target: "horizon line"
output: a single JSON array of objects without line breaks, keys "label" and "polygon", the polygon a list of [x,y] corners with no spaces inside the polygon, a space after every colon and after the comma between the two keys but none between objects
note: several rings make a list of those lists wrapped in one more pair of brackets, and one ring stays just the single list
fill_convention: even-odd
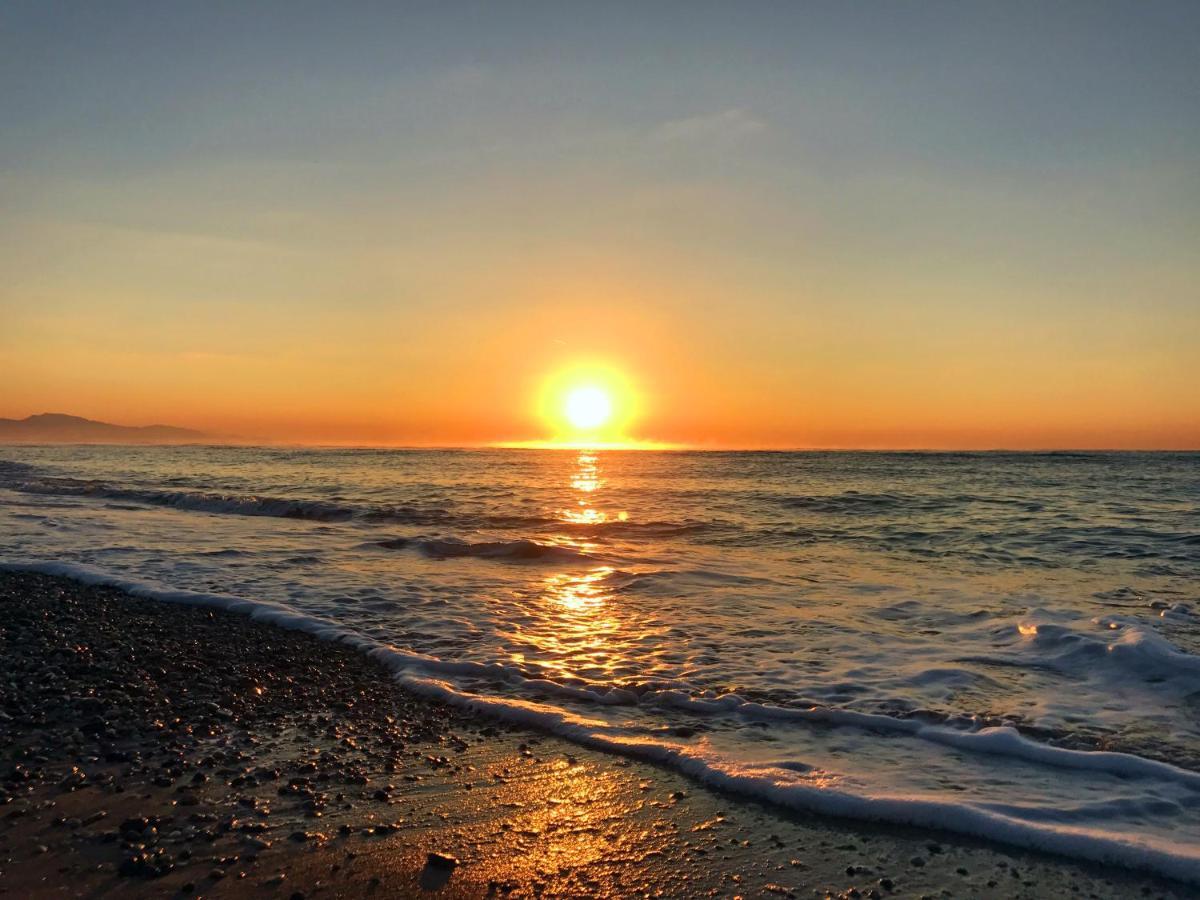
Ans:
[{"label": "horizon line", "polygon": [[895,453],[1019,453],[1040,454],[1063,453],[1200,453],[1200,447],[1083,447],[1077,446],[1013,447],[997,446],[991,447],[915,446],[873,447],[848,445],[826,446],[716,446],[677,444],[662,442],[563,442],[541,441],[499,442],[471,444],[420,444],[359,442],[339,443],[278,440],[231,440],[162,441],[0,441],[0,447],[51,447],[55,446],[288,448],[322,450],[448,451],[471,452],[494,450],[533,451],[656,452],[705,453]]}]

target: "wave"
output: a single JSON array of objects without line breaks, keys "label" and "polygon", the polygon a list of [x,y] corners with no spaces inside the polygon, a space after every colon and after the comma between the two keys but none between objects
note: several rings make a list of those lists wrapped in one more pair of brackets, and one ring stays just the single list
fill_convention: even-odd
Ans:
[{"label": "wave", "polygon": [[[844,496],[834,501],[836,509],[822,501],[808,508],[845,515],[847,520],[818,524],[814,522],[740,534],[736,540],[771,545],[847,544],[935,558],[950,557],[982,563],[1002,563],[1060,567],[1072,559],[1164,561],[1196,565],[1200,534],[1188,531],[1171,531],[1121,526],[1051,525],[1024,517],[1001,524],[971,521],[947,511],[926,520],[907,517],[914,510],[907,502],[890,509],[884,495],[873,495],[869,498],[851,501],[846,509]],[[866,511],[882,521],[857,521],[849,513]],[[1185,574],[1177,569],[1164,569],[1164,574]]]},{"label": "wave", "polygon": [[626,534],[650,537],[676,537],[701,533],[717,529],[723,529],[731,527],[715,521],[655,521],[639,522],[624,520],[611,520],[595,523],[572,523],[553,519],[550,523],[557,527],[565,527],[573,531],[599,535]]},{"label": "wave", "polygon": [[583,552],[567,546],[541,543],[526,539],[506,541],[470,542],[455,538],[417,540],[410,542],[427,556],[437,559],[458,558],[465,557],[519,561],[554,560],[586,561],[595,558]]},{"label": "wave", "polygon": [[[1026,638],[1042,658],[1041,664],[1087,676],[1105,673],[1118,680],[1138,679],[1149,682],[1170,683],[1177,689],[1200,684],[1200,657],[1180,650],[1160,634],[1134,620],[1113,616],[1092,620],[1100,630],[1100,635],[1086,633],[1061,624],[1025,619],[1017,625],[1017,632]],[[1181,617],[1190,616],[1190,608],[1182,603],[1163,611]]]},{"label": "wave", "polygon": [[1022,498],[1006,497],[986,497],[969,494],[917,494],[871,493],[849,490],[836,494],[803,495],[776,497],[776,502],[785,507],[827,514],[860,514],[903,512],[948,512],[972,505],[1014,507],[1027,512],[1041,512],[1044,508],[1042,503]]},{"label": "wave", "polygon": [[0,459],[0,477],[10,476],[15,475],[24,477],[36,471],[36,467],[32,465],[12,460],[4,460]]},{"label": "wave", "polygon": [[11,486],[24,493],[88,497],[215,514],[274,517],[332,523],[359,519],[370,522],[394,524],[427,525],[441,524],[449,520],[450,514],[443,509],[408,506],[361,507],[330,501],[293,499],[267,496],[243,495],[198,491],[174,491],[117,487],[104,482],[64,478],[56,478],[20,483]]},{"label": "wave", "polygon": [[[122,588],[137,597],[221,609],[353,646],[386,666],[402,686],[418,694],[520,724],[552,732],[577,743],[669,766],[711,785],[789,807],[828,815],[954,831],[1002,843],[1152,872],[1200,886],[1200,847],[1149,836],[1100,828],[1115,809],[1127,815],[1148,815],[1183,807],[1154,797],[1089,801],[1055,808],[877,790],[815,769],[803,760],[785,758],[751,765],[721,755],[707,742],[681,743],[527,699],[473,693],[444,679],[460,674],[508,684],[523,679],[507,665],[445,660],[389,646],[330,621],[273,604],[219,594],[165,589],[118,577],[87,566],[55,562],[27,561],[0,563],[0,568],[29,570]],[[703,715],[735,715],[751,721],[798,721],[893,735],[949,746],[959,753],[1004,756],[1069,772],[1098,773],[1120,779],[1152,779],[1188,792],[1200,791],[1200,773],[1130,754],[1065,749],[1032,741],[1009,726],[966,730],[909,719],[832,708],[790,709],[751,702],[735,695],[696,697],[666,686],[637,692],[609,688],[593,697],[600,703],[660,704]],[[530,680],[530,688],[582,699],[592,693],[588,686]],[[1183,805],[1194,806],[1195,795],[1187,794]]]},{"label": "wave", "polygon": [[[1085,524],[1062,514],[1042,519],[1043,505],[1021,497],[848,491],[825,495],[753,494],[758,501],[815,514],[765,527],[712,519],[607,520],[575,523],[551,514],[500,514],[465,505],[460,511],[434,502],[399,505],[375,505],[338,498],[313,499],[182,489],[160,489],[65,477],[31,477],[37,468],[21,463],[0,460],[0,484],[28,494],[97,498],[115,509],[136,509],[131,504],[221,515],[259,516],[320,522],[491,530],[539,535],[570,535],[584,540],[688,541],[715,546],[770,547],[846,544],[930,558],[960,558],[986,565],[1033,565],[1057,568],[1072,559],[1153,561],[1195,567],[1200,533],[1132,524]],[[1009,509],[1002,522],[989,513],[974,517],[980,509]],[[1162,575],[1190,574],[1190,569],[1162,568]]]},{"label": "wave", "polygon": [[433,559],[472,558],[518,561],[552,560],[557,561],[587,561],[596,558],[586,553],[568,546],[550,543],[541,543],[527,539],[503,541],[470,542],[454,537],[433,539],[423,538],[395,537],[361,544],[362,549],[375,547],[390,550],[401,550],[414,549]]},{"label": "wave", "polygon": [[840,494],[826,495],[803,495],[778,498],[780,505],[788,508],[808,510],[824,513],[840,513],[870,511],[890,511],[915,499],[893,494],[866,494],[855,491],[848,491]]},{"label": "wave", "polygon": [[718,528],[729,528],[725,523],[697,520],[679,521],[661,520],[641,521],[613,518],[594,521],[575,521],[562,517],[543,515],[493,515],[480,516],[478,524],[495,529],[551,529],[584,536],[632,535],[646,537],[675,537],[704,532]]},{"label": "wave", "polygon": [[906,735],[969,752],[1006,756],[1062,768],[1104,772],[1122,777],[1153,777],[1172,781],[1200,791],[1200,773],[1163,762],[1121,752],[1078,750],[1038,743],[1023,736],[1012,726],[995,726],[969,731],[938,724],[930,724],[918,718],[904,718],[837,708],[818,707],[803,709],[775,706],[747,701],[736,695],[726,695],[711,699],[693,697],[677,692],[657,692],[652,699],[695,713],[709,714],[734,712],[750,721],[785,721],[810,722]]},{"label": "wave", "polygon": [[[950,831],[1008,845],[1149,872],[1200,885],[1200,851],[1168,842],[1103,833],[1078,826],[1079,810],[1036,810],[1024,817],[1016,806],[851,791],[820,783],[827,773],[811,772],[811,767],[801,761],[781,760],[764,765],[741,765],[702,747],[692,747],[619,734],[603,723],[539,704],[469,694],[442,681],[401,673],[397,681],[415,693],[550,732],[583,745],[665,765],[714,787],[790,808],[837,817]],[[387,661],[386,652],[371,654]],[[1139,807],[1149,812],[1151,802]]]},{"label": "wave", "polygon": [[[27,494],[86,497],[106,500],[112,509],[138,509],[124,504],[136,504],[215,514],[284,518],[329,523],[356,521],[371,524],[401,524],[428,527],[458,522],[472,527],[550,529],[588,536],[626,534],[660,538],[686,535],[710,529],[714,523],[696,521],[677,522],[667,521],[632,522],[621,520],[579,523],[542,515],[480,515],[468,521],[440,507],[408,505],[392,506],[373,506],[341,502],[204,491],[175,490],[123,487],[104,482],[70,478],[47,478],[21,481],[34,467],[23,464],[0,461],[0,478],[13,475],[20,477],[7,486]],[[489,555],[485,552],[462,554],[449,548],[435,555]]]}]

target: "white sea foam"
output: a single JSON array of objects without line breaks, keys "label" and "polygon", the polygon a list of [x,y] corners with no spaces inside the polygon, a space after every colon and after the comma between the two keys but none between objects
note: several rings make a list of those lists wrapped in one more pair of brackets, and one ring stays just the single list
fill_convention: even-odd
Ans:
[{"label": "white sea foam", "polygon": [[[887,823],[945,829],[1017,846],[1145,870],[1200,885],[1200,842],[1173,839],[1164,831],[1145,833],[1121,824],[1156,815],[1181,824],[1180,835],[1196,834],[1195,808],[1200,804],[1200,774],[1130,754],[1071,750],[1034,742],[1008,727],[966,731],[900,718],[841,709],[792,709],[750,702],[734,694],[697,698],[669,688],[635,693],[567,685],[544,679],[526,680],[510,666],[444,659],[392,646],[327,619],[284,606],[222,594],[165,588],[87,566],[62,562],[3,562],[2,568],[29,570],[122,588],[135,596],[220,609],[353,646],[384,664],[405,687],[426,696],[544,730],[585,745],[667,765],[711,785],[797,809]],[[936,747],[947,747],[992,774],[1017,779],[1068,780],[1095,795],[1096,799],[1019,803],[1004,795],[990,799],[974,794],[934,793],[926,788],[899,791],[869,770],[870,752],[833,760],[777,755],[768,761],[748,761],[712,740],[683,742],[624,723],[614,724],[604,712],[612,703],[668,706],[707,716],[734,716],[791,729],[818,724],[835,730],[838,746],[861,744],[915,770],[941,762]],[[513,683],[568,699],[592,701],[593,714],[510,695],[481,694],[453,681],[460,677]],[[1136,781],[1133,795],[1115,796],[1117,786]],[[1011,760],[1002,771],[985,761],[992,757]],[[788,741],[776,741],[773,747],[787,751]]]},{"label": "white sea foam", "polygon": [[1105,666],[1116,670],[1123,677],[1153,678],[1166,676],[1177,678],[1181,676],[1200,677],[1200,657],[1180,651],[1163,637],[1136,621],[1122,616],[1108,616],[1090,620],[1098,630],[1097,634],[1083,633],[1069,626],[1058,624],[1046,624],[1025,620],[1018,627],[1046,657],[1048,661],[1065,668]]}]

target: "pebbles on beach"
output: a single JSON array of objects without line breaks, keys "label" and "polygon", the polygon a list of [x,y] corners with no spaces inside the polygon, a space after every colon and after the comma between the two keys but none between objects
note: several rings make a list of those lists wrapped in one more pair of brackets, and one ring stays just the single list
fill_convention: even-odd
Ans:
[{"label": "pebbles on beach", "polygon": [[0,574],[0,892],[33,897],[66,885],[83,894],[100,894],[125,881],[162,895],[354,896],[378,887],[398,895],[426,890],[485,896],[777,895],[782,896],[1013,896],[1076,891],[1097,896],[1175,895],[1170,884],[965,843],[933,842],[928,835],[792,816],[695,788],[678,775],[566,745],[408,695],[379,666],[348,648],[224,613],[137,599],[117,591],[39,575]]}]

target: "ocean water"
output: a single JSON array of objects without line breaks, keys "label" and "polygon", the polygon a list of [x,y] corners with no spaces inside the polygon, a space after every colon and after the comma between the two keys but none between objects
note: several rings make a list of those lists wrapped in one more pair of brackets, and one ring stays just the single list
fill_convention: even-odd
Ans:
[{"label": "ocean water", "polygon": [[302,450],[253,448],[0,447],[0,561],[124,585],[167,600],[226,606],[359,645],[386,662],[411,689],[558,732],[571,740],[665,763],[709,782],[786,806],[895,823],[936,826],[1008,843],[1138,867],[1200,883],[1200,454],[1024,454]]}]

